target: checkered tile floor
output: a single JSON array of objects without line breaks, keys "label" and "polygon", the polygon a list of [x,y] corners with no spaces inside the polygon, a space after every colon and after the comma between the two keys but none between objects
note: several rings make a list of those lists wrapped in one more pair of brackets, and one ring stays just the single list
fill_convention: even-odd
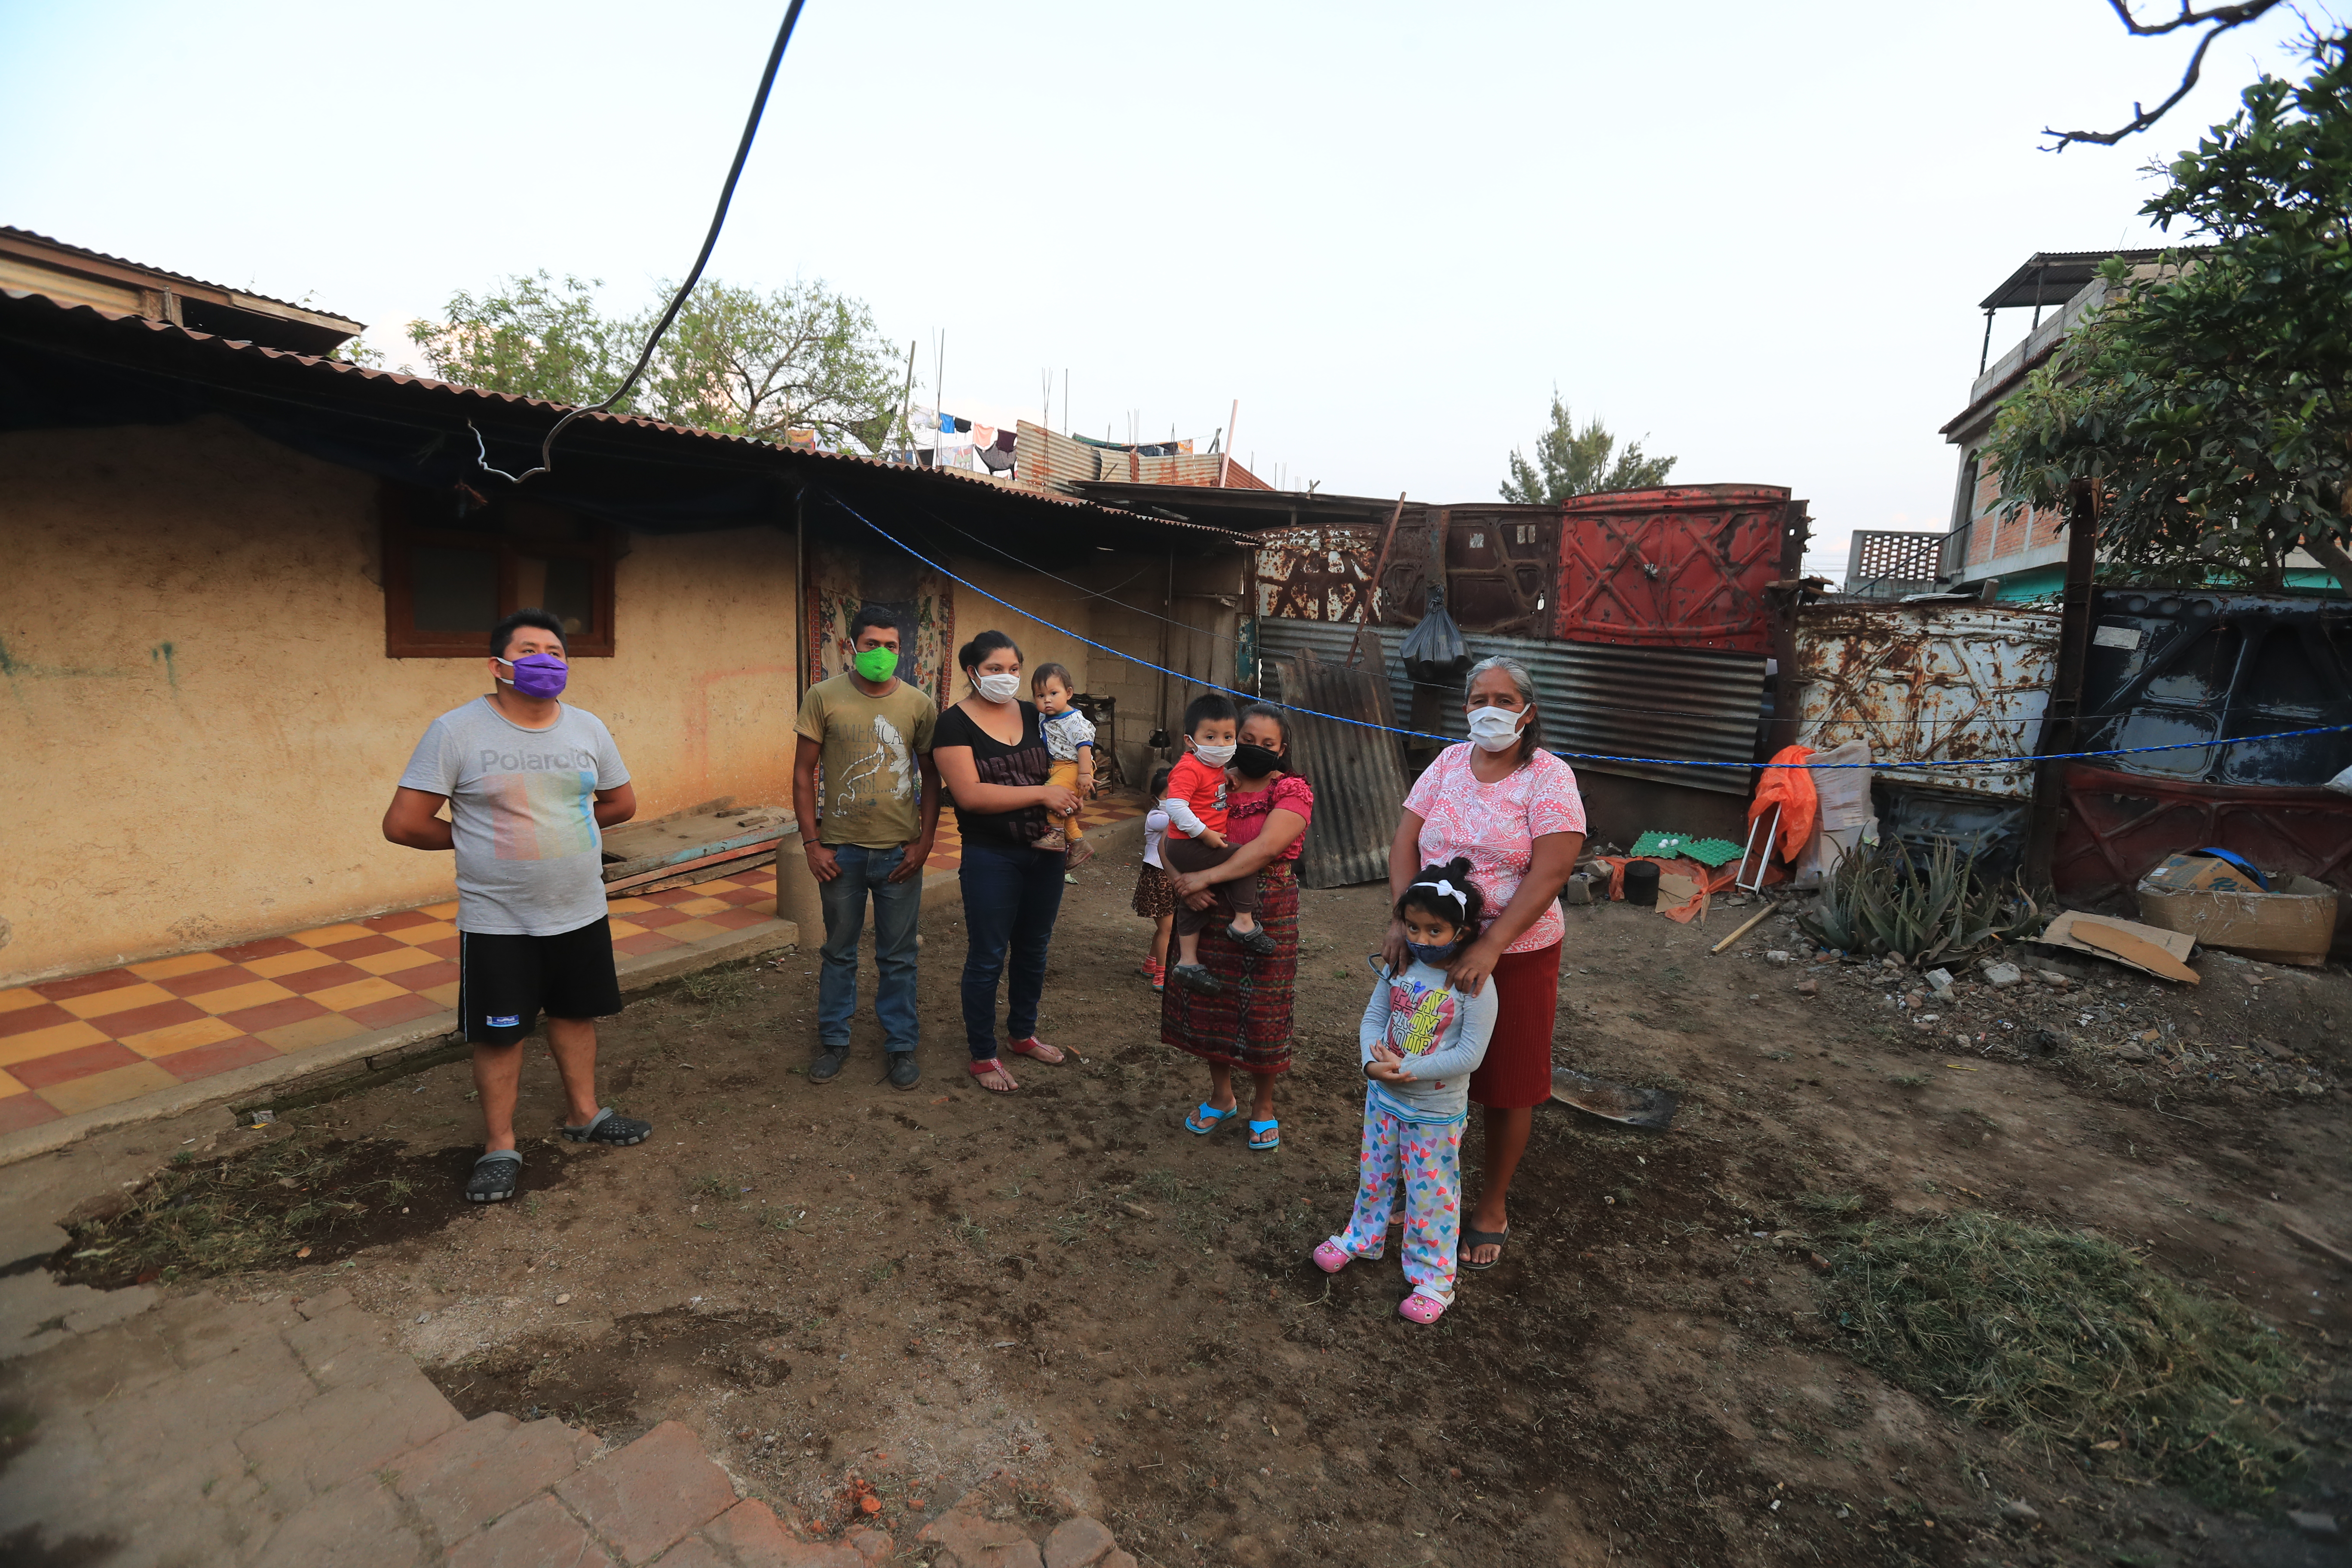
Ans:
[{"label": "checkered tile floor", "polygon": [[[451,1010],[457,997],[456,904],[452,901],[254,942],[0,991],[0,1135],[253,1063],[281,1058]],[[665,891],[616,897],[609,905],[616,952],[637,956],[677,947],[772,919],[777,896],[772,866]],[[1088,803],[1082,818],[1091,829],[1140,814],[1139,799],[1110,797]],[[934,877],[960,867],[961,844],[949,818],[926,871]]]}]

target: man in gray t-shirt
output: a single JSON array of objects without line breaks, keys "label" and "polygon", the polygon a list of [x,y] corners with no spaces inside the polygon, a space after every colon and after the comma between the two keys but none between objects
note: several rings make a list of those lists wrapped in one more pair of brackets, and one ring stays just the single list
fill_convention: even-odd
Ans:
[{"label": "man in gray t-shirt", "polygon": [[485,1150],[469,1176],[467,1194],[477,1203],[512,1197],[522,1163],[512,1126],[522,1064],[520,1043],[546,1013],[546,1037],[565,1087],[570,1119],[561,1130],[572,1141],[616,1145],[640,1143],[652,1127],[599,1106],[594,1090],[595,1019],[621,1010],[601,868],[602,829],[628,820],[636,810],[634,791],[611,735],[596,716],[557,700],[569,677],[562,626],[541,610],[522,610],[499,622],[490,637],[492,692],[434,720],[412,756],[383,823],[386,839],[413,848],[455,851],[460,973],[458,1007],[463,1034],[474,1046],[474,1074],[485,1121]]}]

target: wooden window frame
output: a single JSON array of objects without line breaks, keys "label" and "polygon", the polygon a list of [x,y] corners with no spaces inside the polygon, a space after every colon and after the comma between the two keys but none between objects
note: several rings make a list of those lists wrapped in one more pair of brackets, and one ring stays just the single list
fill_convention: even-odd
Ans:
[{"label": "wooden window frame", "polygon": [[441,525],[432,520],[425,492],[388,480],[383,489],[380,528],[387,657],[396,658],[488,658],[484,632],[425,632],[415,629],[413,551],[419,546],[495,551],[498,556],[498,601],[499,617],[518,609],[519,559],[522,557],[582,559],[589,562],[594,632],[566,636],[565,647],[570,659],[615,656],[614,618],[615,537],[610,525],[588,522],[582,531],[588,538],[570,541],[514,534],[492,527],[479,530]]}]

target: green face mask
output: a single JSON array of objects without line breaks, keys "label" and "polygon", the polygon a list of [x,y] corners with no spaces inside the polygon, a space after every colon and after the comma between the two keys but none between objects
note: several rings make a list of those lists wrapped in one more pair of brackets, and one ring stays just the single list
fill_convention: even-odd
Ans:
[{"label": "green face mask", "polygon": [[854,655],[853,665],[856,674],[862,679],[871,683],[878,683],[895,676],[899,663],[899,651],[887,647],[876,647],[858,651]]}]

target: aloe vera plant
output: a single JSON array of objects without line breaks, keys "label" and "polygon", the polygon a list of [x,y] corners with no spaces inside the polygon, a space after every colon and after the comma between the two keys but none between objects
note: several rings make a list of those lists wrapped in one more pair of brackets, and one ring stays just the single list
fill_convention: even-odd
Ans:
[{"label": "aloe vera plant", "polygon": [[1978,875],[1973,852],[1964,854],[1951,840],[1939,838],[1916,860],[1900,846],[1885,845],[1845,857],[1824,885],[1818,906],[1800,918],[1801,928],[1824,947],[1874,955],[1893,953],[1916,965],[1969,952],[1990,942],[2016,941],[2038,932],[2047,921],[2048,892],[2038,900],[2014,877],[2000,883]]}]

